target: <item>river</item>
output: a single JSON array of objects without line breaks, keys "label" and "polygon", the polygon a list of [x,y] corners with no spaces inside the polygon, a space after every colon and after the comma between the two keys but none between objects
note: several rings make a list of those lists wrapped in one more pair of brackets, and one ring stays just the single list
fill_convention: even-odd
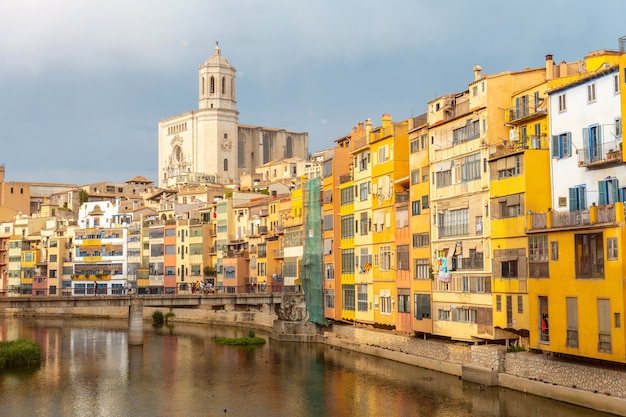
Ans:
[{"label": "river", "polygon": [[180,323],[157,330],[145,324],[144,346],[128,346],[126,320],[57,319],[0,317],[0,340],[30,338],[41,344],[44,354],[41,366],[36,370],[0,373],[0,415],[5,417],[22,416],[176,417],[207,416],[267,417],[342,416],[499,417],[599,417],[607,414],[501,388],[484,387],[460,380],[456,377],[395,362],[326,346],[271,341],[264,332],[255,332],[269,341],[260,348],[246,349],[216,344],[214,337],[246,337],[248,330],[218,326]]}]

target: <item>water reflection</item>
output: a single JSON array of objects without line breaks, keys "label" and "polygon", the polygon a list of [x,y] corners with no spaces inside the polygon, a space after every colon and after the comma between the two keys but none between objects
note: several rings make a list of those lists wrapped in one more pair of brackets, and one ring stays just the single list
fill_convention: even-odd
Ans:
[{"label": "water reflection", "polygon": [[317,345],[269,342],[262,347],[249,350],[215,344],[213,337],[235,337],[247,335],[247,330],[191,324],[178,324],[172,329],[163,328],[159,333],[147,325],[144,346],[127,346],[126,321],[112,321],[0,318],[0,339],[7,340],[22,337],[34,339],[44,347],[44,362],[39,370],[0,375],[0,403],[3,416],[259,416],[426,416],[431,417],[494,416],[590,416],[599,417],[605,414],[499,388],[482,388],[451,376],[356,353]]}]

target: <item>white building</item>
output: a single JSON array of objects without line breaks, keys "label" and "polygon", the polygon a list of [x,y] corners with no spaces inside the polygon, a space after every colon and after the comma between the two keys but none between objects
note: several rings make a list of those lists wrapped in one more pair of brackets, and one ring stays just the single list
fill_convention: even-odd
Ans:
[{"label": "white building", "polygon": [[163,188],[175,185],[179,177],[200,174],[213,176],[221,183],[238,183],[241,175],[245,173],[253,173],[256,166],[278,159],[296,157],[306,159],[308,155],[308,134],[288,131],[284,129],[269,128],[239,124],[239,113],[236,106],[236,71],[222,55],[220,48],[216,45],[212,56],[199,67],[198,109],[159,121],[158,132],[158,185]]},{"label": "white building", "polygon": [[626,166],[622,162],[622,127],[620,97],[620,80],[619,69],[617,65],[604,64],[601,69],[575,81],[549,91],[550,103],[551,158],[552,208],[557,211],[575,211],[587,209],[590,205],[604,205],[619,201],[624,201],[626,180]]}]

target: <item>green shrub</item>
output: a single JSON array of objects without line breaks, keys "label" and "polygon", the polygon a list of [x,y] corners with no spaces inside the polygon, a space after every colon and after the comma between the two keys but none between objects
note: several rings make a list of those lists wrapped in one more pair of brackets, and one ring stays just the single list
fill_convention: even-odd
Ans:
[{"label": "green shrub", "polygon": [[21,339],[4,342],[0,342],[0,370],[4,369],[27,368],[39,365],[42,353],[41,347],[35,342],[31,340]]},{"label": "green shrub", "polygon": [[164,325],[165,321],[164,315],[161,311],[157,310],[152,313],[153,325],[153,326],[157,327],[161,327]]}]

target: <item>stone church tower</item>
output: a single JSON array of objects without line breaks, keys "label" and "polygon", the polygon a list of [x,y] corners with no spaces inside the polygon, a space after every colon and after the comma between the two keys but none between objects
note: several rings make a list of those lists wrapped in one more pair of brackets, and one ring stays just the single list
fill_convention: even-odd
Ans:
[{"label": "stone church tower", "polygon": [[165,188],[180,183],[202,181],[206,182],[236,184],[243,173],[253,173],[256,166],[284,158],[298,157],[304,159],[308,158],[308,134],[292,132],[281,129],[244,125],[239,126],[236,104],[236,71],[222,55],[217,42],[213,54],[206,62],[199,66],[198,110],[161,120],[158,129],[158,187]]}]

